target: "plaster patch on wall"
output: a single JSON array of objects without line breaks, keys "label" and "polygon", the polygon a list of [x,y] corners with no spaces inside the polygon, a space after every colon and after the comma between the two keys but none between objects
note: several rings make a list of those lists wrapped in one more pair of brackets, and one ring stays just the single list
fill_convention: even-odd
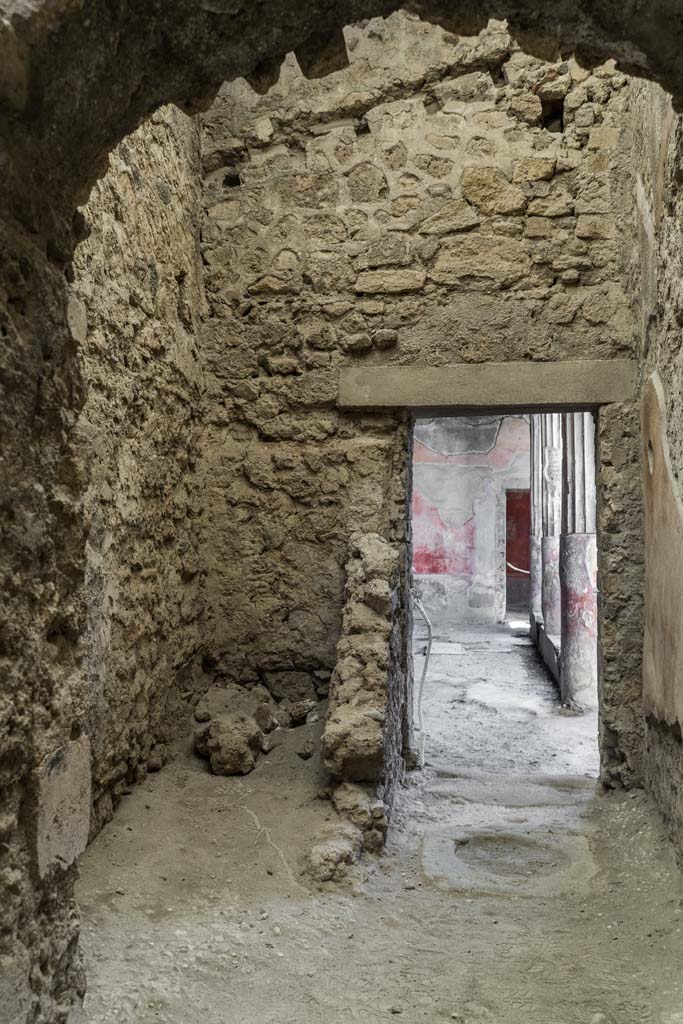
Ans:
[{"label": "plaster patch on wall", "polygon": [[681,587],[683,576],[683,502],[678,484],[672,470],[667,433],[665,395],[660,376],[655,372],[649,379],[644,390],[642,410],[642,432],[645,509],[645,563],[646,567],[644,652],[643,661],[643,694],[644,712],[670,725],[683,722],[683,684],[680,667],[683,662],[683,591]]},{"label": "plaster patch on wall", "polygon": [[89,835],[91,795],[90,743],[87,737],[83,736],[49,755],[42,762],[37,773],[37,800],[36,851],[38,872],[42,878],[53,866],[64,869],[70,866],[85,849]]}]

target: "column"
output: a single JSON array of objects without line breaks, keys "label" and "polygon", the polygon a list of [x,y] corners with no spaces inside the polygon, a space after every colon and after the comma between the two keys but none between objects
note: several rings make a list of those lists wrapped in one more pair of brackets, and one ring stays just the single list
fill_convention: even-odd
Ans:
[{"label": "column", "polygon": [[543,493],[542,508],[542,586],[541,597],[544,633],[559,639],[561,632],[561,602],[559,561],[562,506],[562,414],[541,414],[542,484]]},{"label": "column", "polygon": [[597,702],[598,649],[597,644],[597,549],[596,524],[595,428],[592,413],[566,413],[563,417],[562,528],[560,544],[561,614],[561,693],[563,701],[594,707]]},{"label": "column", "polygon": [[530,495],[531,517],[530,554],[530,586],[529,601],[530,623],[532,639],[536,639],[537,624],[542,615],[542,535],[543,531],[542,514],[542,457],[541,414],[530,414]]}]

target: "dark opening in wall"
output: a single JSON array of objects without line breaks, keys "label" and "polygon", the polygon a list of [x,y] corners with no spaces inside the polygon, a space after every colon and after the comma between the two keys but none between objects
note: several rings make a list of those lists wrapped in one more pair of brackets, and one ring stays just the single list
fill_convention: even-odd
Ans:
[{"label": "dark opening in wall", "polygon": [[226,187],[241,187],[241,179],[238,169],[232,168],[226,171],[223,181],[223,185]]},{"label": "dark opening in wall", "polygon": [[555,100],[544,100],[542,103],[542,124],[549,132],[560,133],[564,132],[564,102],[562,98]]}]

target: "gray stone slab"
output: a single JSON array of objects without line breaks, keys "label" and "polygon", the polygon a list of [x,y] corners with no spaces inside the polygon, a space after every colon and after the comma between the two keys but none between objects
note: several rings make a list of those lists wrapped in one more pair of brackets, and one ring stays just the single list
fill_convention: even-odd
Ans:
[{"label": "gray stone slab", "polygon": [[465,409],[552,409],[593,408],[601,405],[632,400],[635,392],[636,364],[628,360],[586,360],[579,361],[483,363],[424,367],[390,365],[367,367],[345,367],[340,372],[338,405],[342,408],[409,408],[417,410],[449,409],[454,411]]}]

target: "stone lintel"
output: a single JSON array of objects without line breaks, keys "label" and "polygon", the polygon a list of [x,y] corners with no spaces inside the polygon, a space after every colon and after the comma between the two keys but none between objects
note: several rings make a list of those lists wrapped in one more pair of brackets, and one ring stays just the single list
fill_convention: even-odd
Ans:
[{"label": "stone lintel", "polygon": [[479,408],[509,410],[554,410],[589,409],[612,403],[630,401],[635,397],[636,364],[628,360],[587,360],[577,361],[485,363],[465,363],[432,367],[393,365],[343,368],[340,373],[338,407],[343,408],[406,408],[418,410],[467,410]]}]

